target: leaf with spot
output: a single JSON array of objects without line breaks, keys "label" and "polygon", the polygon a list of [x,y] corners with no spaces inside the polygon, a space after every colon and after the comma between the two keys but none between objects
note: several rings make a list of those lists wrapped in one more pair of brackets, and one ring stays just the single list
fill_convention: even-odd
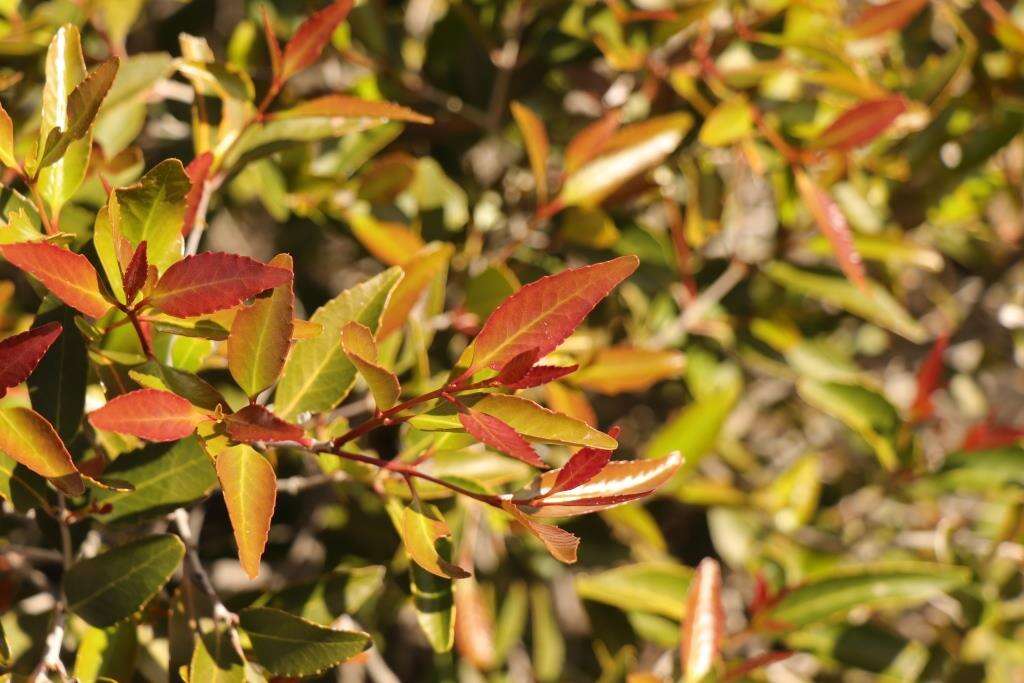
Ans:
[{"label": "leaf with spot", "polygon": [[65,494],[72,496],[81,495],[84,491],[83,481],[69,453],[54,428],[41,415],[30,409],[16,406],[0,408],[0,449],[29,469],[46,478]]},{"label": "leaf with spot", "polygon": [[244,300],[269,289],[290,283],[293,274],[288,269],[264,264],[244,256],[219,252],[203,252],[172,264],[158,281],[149,299],[149,303],[162,312],[179,317],[191,317],[212,313],[234,307]]},{"label": "leaf with spot", "polygon": [[192,434],[200,423],[207,419],[205,414],[183,398],[168,392],[151,389],[140,389],[114,398],[101,408],[89,414],[89,422],[97,429],[135,436],[156,442],[173,441],[184,438]]},{"label": "leaf with spot", "polygon": [[142,609],[164,585],[178,568],[185,553],[184,544],[176,536],[165,534],[141,538],[79,562],[72,566],[64,576],[63,587],[69,610],[93,626],[107,627],[125,619]]},{"label": "leaf with spot", "polygon": [[85,256],[52,244],[41,242],[20,243],[0,245],[0,252],[10,263],[39,280],[52,294],[70,306],[90,317],[100,318],[110,310],[111,304],[103,295],[96,270]]},{"label": "leaf with spot", "polygon": [[276,499],[276,475],[272,466],[264,457],[247,445],[238,445],[226,449],[217,456],[216,468],[237,545],[240,564],[250,579],[255,579],[259,572],[260,559],[266,545]]}]

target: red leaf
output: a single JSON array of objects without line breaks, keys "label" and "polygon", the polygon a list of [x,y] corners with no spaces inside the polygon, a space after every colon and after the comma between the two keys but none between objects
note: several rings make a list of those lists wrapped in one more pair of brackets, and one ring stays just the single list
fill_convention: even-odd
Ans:
[{"label": "red leaf", "polygon": [[826,148],[838,151],[848,151],[865,144],[871,141],[883,132],[902,114],[906,111],[907,105],[905,99],[899,95],[881,99],[862,102],[847,110],[836,119],[817,140],[815,145],[820,148]]},{"label": "red leaf", "polygon": [[96,270],[85,256],[49,243],[33,242],[0,245],[0,252],[13,265],[37,278],[55,296],[70,306],[93,318],[102,317],[112,306],[102,295]]},{"label": "red leaf", "polygon": [[272,75],[275,82],[279,82],[282,65],[282,53],[281,48],[270,22],[269,15],[265,4],[260,6],[265,40],[267,44],[270,59]]},{"label": "red leaf", "polygon": [[135,436],[153,441],[172,441],[184,438],[192,434],[198,424],[207,418],[185,399],[168,392],[152,389],[142,389],[115,397],[104,406],[89,415],[89,422],[97,429]]},{"label": "red leaf", "polygon": [[594,307],[637,268],[639,261],[636,256],[624,256],[610,261],[565,271],[555,275],[545,277],[526,285],[510,296],[490,315],[474,342],[475,352],[470,371],[488,367],[496,370],[521,353],[535,348],[541,358],[556,348],[582,321]]},{"label": "red leaf", "polygon": [[123,280],[123,286],[127,303],[131,302],[145,284],[148,272],[147,243],[144,239],[136,249],[124,273]]},{"label": "red leaf", "polygon": [[869,5],[858,17],[853,23],[850,28],[854,35],[860,38],[870,37],[891,30],[899,30],[908,24],[927,5],[927,0],[895,0],[883,5]]},{"label": "red leaf", "polygon": [[207,252],[188,257],[170,266],[158,282],[150,298],[150,303],[167,314],[180,317],[192,317],[230,308],[251,297],[271,288],[287,283],[293,275],[287,269],[270,266],[240,255],[215,252]]},{"label": "red leaf", "polygon": [[821,231],[830,243],[844,275],[864,292],[868,292],[864,267],[859,253],[854,245],[851,231],[844,215],[829,195],[802,170],[796,169],[795,176],[797,187]]},{"label": "red leaf", "polygon": [[298,29],[286,46],[282,57],[281,78],[282,82],[314,63],[319,57],[336,27],[345,19],[352,7],[352,0],[338,0],[332,4],[310,16]]},{"label": "red leaf", "polygon": [[54,341],[60,336],[62,329],[61,324],[55,321],[7,338],[0,342],[0,397],[4,396],[9,388],[19,385],[28,378]]},{"label": "red leaf", "polygon": [[233,440],[244,443],[267,442],[267,443],[284,442],[310,443],[302,428],[276,416],[263,406],[253,404],[245,407],[225,418],[226,432]]},{"label": "red leaf", "polygon": [[681,663],[686,675],[685,681],[702,681],[712,670],[719,657],[724,634],[725,616],[721,598],[721,572],[718,562],[711,558],[704,558],[698,567],[689,588],[680,644]]},{"label": "red leaf", "polygon": [[942,357],[949,343],[949,337],[944,334],[937,338],[933,347],[919,369],[916,380],[916,397],[911,409],[912,418],[917,421],[926,419],[932,415],[934,409],[931,399],[932,394],[937,390],[942,379],[943,369]]},{"label": "red leaf", "polygon": [[185,209],[182,234],[187,236],[194,228],[205,186],[213,160],[213,152],[207,151],[194,158],[184,170],[191,184],[190,189],[185,198]]},{"label": "red leaf", "polygon": [[460,421],[466,430],[474,437],[483,443],[518,460],[539,468],[548,468],[547,464],[543,461],[529,443],[509,425],[498,418],[478,411],[469,410],[459,414]]},{"label": "red leaf", "polygon": [[575,364],[568,366],[555,366],[537,365],[531,368],[519,381],[504,383],[504,386],[515,389],[524,389],[539,386],[561,378],[576,371],[579,366]]},{"label": "red leaf", "polygon": [[499,384],[506,385],[520,381],[527,375],[539,357],[537,349],[531,349],[521,353],[512,359],[503,366],[494,380]]},{"label": "red leaf", "polygon": [[[562,468],[558,469],[554,482],[549,490],[543,494],[541,498],[577,488],[589,481],[602,471],[609,462],[612,451],[587,447],[580,450],[571,457]],[[618,433],[609,433],[614,439]]]},{"label": "red leaf", "polygon": [[745,680],[749,678],[748,674],[756,670],[784,660],[794,655],[794,652],[786,651],[773,651],[754,656],[726,671],[722,678],[723,683],[729,683],[736,680]]},{"label": "red leaf", "polygon": [[970,451],[976,451],[1017,445],[1024,437],[1024,429],[1016,427],[998,424],[991,420],[987,420],[972,427],[966,435],[961,450]]}]

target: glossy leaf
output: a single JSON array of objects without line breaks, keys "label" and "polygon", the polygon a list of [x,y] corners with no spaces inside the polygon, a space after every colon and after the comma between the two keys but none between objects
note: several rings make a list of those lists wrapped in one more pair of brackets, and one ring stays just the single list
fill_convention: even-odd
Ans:
[{"label": "glossy leaf", "polygon": [[[269,296],[256,299],[253,303],[239,310],[233,321],[227,343],[228,366],[234,379],[249,397],[254,397],[277,381],[284,366],[293,335],[294,297],[292,281],[290,277],[286,282],[274,288]],[[283,254],[274,258],[268,265],[292,271],[292,261],[290,256]]]},{"label": "glossy leaf", "polygon": [[858,288],[867,293],[867,283],[862,259],[854,244],[850,228],[842,212],[826,191],[822,188],[805,173],[799,169],[794,172],[798,190],[820,230],[830,243],[843,272]]},{"label": "glossy leaf", "polygon": [[259,574],[260,562],[267,540],[276,500],[276,475],[273,468],[265,458],[247,445],[238,445],[226,449],[217,456],[216,469],[231,522],[242,568],[252,580]]},{"label": "glossy leaf", "polygon": [[291,39],[284,48],[281,60],[280,78],[282,82],[287,80],[300,71],[313,64],[319,57],[335,29],[347,16],[352,7],[352,0],[337,0],[325,8],[315,13],[300,25]]},{"label": "glossy leaf", "polygon": [[304,443],[308,442],[301,427],[282,420],[261,405],[253,404],[245,407],[225,418],[226,432],[233,440],[244,443],[258,443],[293,442]]},{"label": "glossy leaf", "polygon": [[65,446],[52,426],[39,414],[27,408],[19,407],[1,407],[0,412],[0,449],[29,469],[50,480],[58,489],[70,496],[82,495],[84,489],[82,479]]},{"label": "glossy leaf", "polygon": [[687,683],[703,680],[720,660],[722,643],[725,632],[725,615],[721,597],[722,583],[720,565],[713,558],[705,558],[699,565],[690,583],[680,645],[681,661]]},{"label": "glossy leaf", "polygon": [[81,428],[84,412],[90,372],[87,343],[76,322],[76,312],[68,306],[60,305],[52,307],[45,303],[36,318],[36,323],[42,325],[58,322],[64,330],[56,339],[28,378],[27,383],[33,409],[50,422],[65,443],[71,444]]},{"label": "glossy leaf", "polygon": [[320,626],[296,616],[271,608],[259,607],[246,609],[239,612],[240,625],[250,640],[256,660],[271,673],[277,676],[312,676],[354,657],[371,645],[369,634],[359,632],[340,631]]},{"label": "glossy leaf", "polygon": [[246,299],[272,288],[289,283],[293,277],[291,271],[284,268],[269,266],[249,258],[234,254],[207,252],[190,256],[172,265],[159,280],[149,299],[153,306],[172,316],[185,317],[202,315],[233,307]]},{"label": "glossy leaf", "polygon": [[11,263],[39,280],[52,294],[77,310],[93,318],[102,317],[112,306],[103,296],[95,268],[84,256],[52,244],[38,242],[0,245],[0,253]]},{"label": "glossy leaf", "polygon": [[[414,562],[430,573],[443,578],[456,579],[466,577],[470,574],[457,565],[453,564],[441,554],[450,542],[451,533],[444,519],[435,507],[422,505],[415,503],[403,509],[402,520],[402,538],[407,551]],[[439,550],[439,542],[444,546]]]},{"label": "glossy leaf", "polygon": [[590,481],[596,476],[608,465],[612,452],[608,450],[592,448],[583,448],[572,455],[565,465],[554,471],[554,481],[541,493],[541,497],[549,497],[558,493],[575,489]]},{"label": "glossy leaf", "polygon": [[101,408],[89,414],[89,422],[97,429],[135,436],[153,441],[174,441],[191,435],[198,425],[206,419],[205,415],[186,400],[172,393],[150,389],[141,389],[114,398]]},{"label": "glossy leaf", "polygon": [[372,331],[377,329],[381,315],[390,293],[401,276],[399,268],[393,268],[341,293],[314,313],[310,320],[323,326],[323,333],[317,337],[297,342],[287,360],[275,396],[275,411],[283,417],[290,418],[304,411],[331,409],[348,394],[355,380],[356,370],[345,354],[340,342],[341,329],[348,323],[354,321],[364,325]]},{"label": "glossy leaf", "polygon": [[547,465],[525,439],[517,433],[515,429],[497,417],[470,409],[459,413],[459,421],[469,434],[486,445],[516,459],[538,468],[547,468]]},{"label": "glossy leaf", "polygon": [[60,323],[53,321],[22,333],[10,336],[0,342],[0,398],[4,395],[7,389],[17,386],[26,380],[42,359],[55,340],[61,335],[62,327]]},{"label": "glossy leaf", "polygon": [[397,377],[391,372],[378,363],[378,353],[373,334],[367,327],[357,322],[353,321],[346,324],[341,330],[341,344],[346,355],[363,377],[370,389],[378,409],[385,410],[394,406],[400,396],[401,388]]},{"label": "glossy leaf", "polygon": [[550,146],[545,126],[539,117],[529,108],[518,102],[511,102],[510,109],[523,138],[536,186],[538,203],[546,203],[548,195],[547,168]]},{"label": "glossy leaf", "polygon": [[639,262],[637,258],[631,256],[566,271],[542,278],[523,287],[510,297],[491,314],[474,341],[471,369],[491,368],[497,370],[520,353],[536,349],[539,356],[543,356],[556,348],[583,320],[589,312],[621,282],[632,274]]},{"label": "glossy leaf", "polygon": [[815,146],[840,151],[848,151],[868,143],[886,130],[907,108],[907,102],[900,95],[887,98],[861,102],[841,114],[821,135],[815,142]]},{"label": "glossy leaf", "polygon": [[61,132],[55,137],[49,137],[36,168],[45,168],[62,157],[71,143],[84,137],[88,134],[101,105],[117,74],[119,63],[117,57],[104,62],[93,71],[73,89],[67,99],[64,123],[56,124]]},{"label": "glossy leaf", "polygon": [[115,235],[120,235],[136,248],[144,240],[147,244],[147,261],[161,272],[181,259],[183,244],[182,236],[186,209],[186,202],[191,186],[188,175],[178,159],[168,159],[154,166],[137,183],[114,190],[109,202],[109,219]]}]

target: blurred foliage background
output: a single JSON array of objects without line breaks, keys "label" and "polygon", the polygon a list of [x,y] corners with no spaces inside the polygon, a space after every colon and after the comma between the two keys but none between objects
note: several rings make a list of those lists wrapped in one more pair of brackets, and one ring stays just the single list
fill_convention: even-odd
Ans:
[{"label": "blurred foliage background", "polygon": [[[459,589],[455,648],[438,653],[417,625],[408,596],[407,562],[375,491],[354,481],[281,494],[257,590],[239,571],[224,506],[215,497],[207,507],[201,553],[230,607],[266,600],[327,624],[346,612],[374,635],[377,655],[325,675],[322,680],[648,681],[679,676],[677,646],[691,568],[708,555],[722,563],[726,634],[715,676],[767,680],[1024,680],[1021,489],[1024,479],[1024,269],[1020,264],[1024,203],[1024,5],[986,0],[750,0],[746,2],[653,0],[362,0],[334,35],[322,61],[289,82],[280,105],[332,91],[396,102],[435,119],[431,125],[390,123],[350,133],[296,135],[233,163],[196,236],[205,248],[267,259],[282,251],[294,256],[299,317],[383,268],[440,253],[430,294],[405,321],[389,352],[395,370],[421,388],[453,362],[497,302],[541,275],[623,254],[640,255],[640,269],[555,355],[581,370],[535,393],[539,401],[602,428],[621,427],[619,457],[686,456],[682,471],[652,501],[608,510],[566,525],[584,540],[578,565],[560,566],[537,546],[473,506],[449,510],[477,573]],[[120,80],[99,115],[87,180],[61,211],[61,229],[88,238],[107,183],[125,186],[164,159],[190,160],[231,127],[232,99],[264,93],[270,72],[259,7],[282,40],[321,3],[307,1],[177,0],[0,0],[0,98],[16,122],[37,118],[44,53],[57,26],[77,24],[90,66],[109,55],[127,56]],[[15,668],[36,661],[46,620],[27,569],[13,566],[8,552],[0,599]],[[163,680],[180,666],[165,626],[133,635],[128,680]],[[212,341],[196,340],[160,352],[221,387],[228,377]],[[33,292],[0,265],[0,324],[12,331],[33,311]],[[215,94],[197,105],[188,60],[217,65]],[[373,449],[386,458],[408,449],[416,432],[395,428],[374,436]],[[12,548],[38,542],[53,529],[29,530],[11,514],[2,521]],[[488,460],[475,475],[494,486],[523,474]],[[279,477],[310,477],[309,463],[281,456]],[[354,397],[340,411],[353,417],[367,406]]]}]

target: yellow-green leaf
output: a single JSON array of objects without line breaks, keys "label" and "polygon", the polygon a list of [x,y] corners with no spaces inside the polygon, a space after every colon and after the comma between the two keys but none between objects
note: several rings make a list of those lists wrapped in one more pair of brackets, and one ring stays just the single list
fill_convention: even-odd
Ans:
[{"label": "yellow-green leaf", "polygon": [[260,562],[267,540],[276,500],[276,476],[273,468],[267,460],[248,445],[241,444],[226,449],[219,454],[216,461],[216,469],[233,529],[241,565],[251,579],[258,575]]},{"label": "yellow-green leaf", "polygon": [[702,127],[699,134],[700,142],[710,147],[719,147],[731,145],[745,138],[751,131],[754,121],[750,105],[745,97],[739,96],[722,102],[709,114]]},{"label": "yellow-green leaf", "polygon": [[75,496],[83,493],[84,485],[81,477],[62,441],[52,426],[41,416],[33,410],[22,407],[0,407],[0,449],[31,470],[48,479],[59,489],[68,495]]},{"label": "yellow-green leaf", "polygon": [[402,391],[397,376],[378,363],[378,353],[373,334],[367,327],[353,320],[344,326],[341,333],[341,343],[347,357],[353,363],[368,385],[378,408],[385,410],[395,405]]}]

